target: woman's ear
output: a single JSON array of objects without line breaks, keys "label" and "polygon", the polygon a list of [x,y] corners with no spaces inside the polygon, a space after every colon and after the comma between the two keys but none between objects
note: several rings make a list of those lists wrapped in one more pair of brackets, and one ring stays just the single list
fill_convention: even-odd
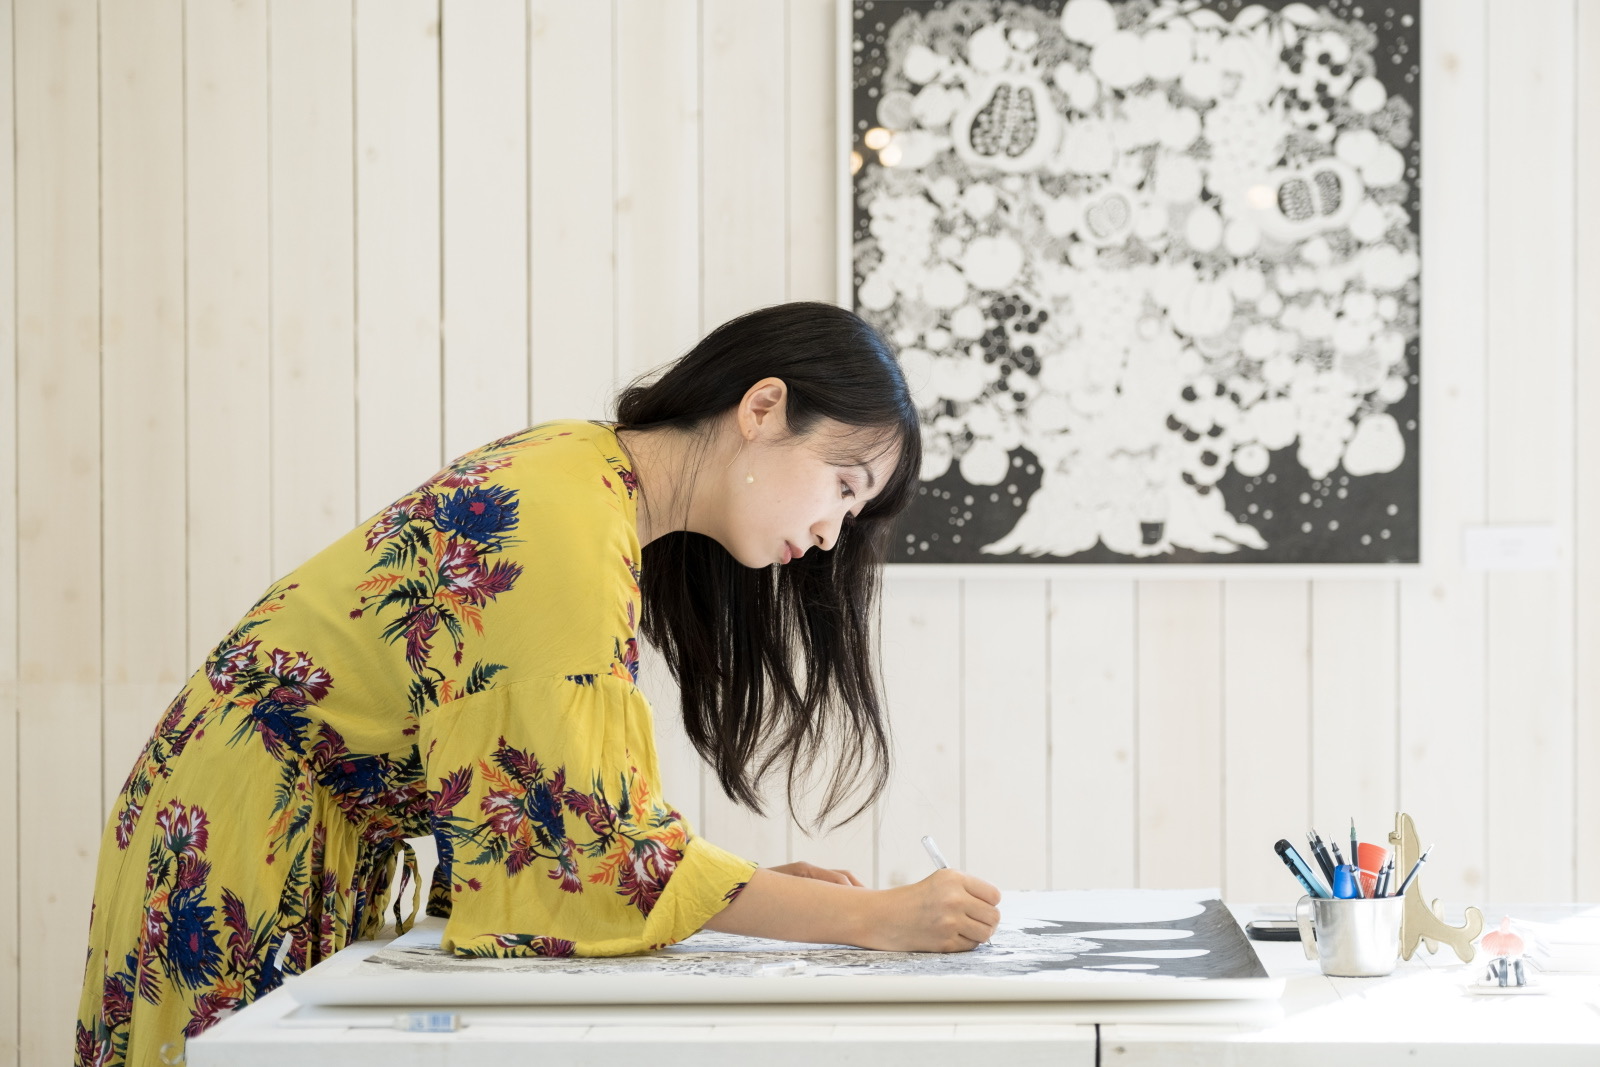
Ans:
[{"label": "woman's ear", "polygon": [[737,429],[746,440],[763,435],[782,434],[786,425],[786,406],[787,386],[780,378],[767,377],[752,385],[741,400],[737,414]]}]

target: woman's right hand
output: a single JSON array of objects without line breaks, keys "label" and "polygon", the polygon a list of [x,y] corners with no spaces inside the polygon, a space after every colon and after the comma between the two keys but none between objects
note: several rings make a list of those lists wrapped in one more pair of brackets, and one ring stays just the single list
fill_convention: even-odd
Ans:
[{"label": "woman's right hand", "polygon": [[918,882],[874,893],[873,916],[861,945],[868,948],[895,951],[954,952],[971,950],[991,937],[998,924],[1001,893],[995,886],[974,876],[945,867]]}]

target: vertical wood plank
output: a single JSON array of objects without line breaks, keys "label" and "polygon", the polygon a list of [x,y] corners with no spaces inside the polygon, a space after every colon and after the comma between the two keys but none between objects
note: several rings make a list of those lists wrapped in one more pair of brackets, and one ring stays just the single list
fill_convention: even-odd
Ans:
[{"label": "vertical wood plank", "polygon": [[[1568,539],[1572,533],[1574,452],[1573,371],[1574,315],[1574,5],[1572,0],[1540,0],[1514,8],[1489,5],[1488,222],[1487,519],[1492,523],[1551,523]],[[1566,900],[1573,896],[1574,748],[1573,570],[1570,540],[1555,571],[1491,573],[1488,581],[1487,632],[1489,878],[1487,897],[1504,900]],[[1530,162],[1540,177],[1538,196],[1528,196]]]},{"label": "vertical wood plank", "polygon": [[963,830],[963,864],[973,873],[1003,888],[1044,889],[1049,868],[1047,778],[1048,679],[1047,586],[1042,580],[968,580],[964,581],[961,751],[964,763]]},{"label": "vertical wood plank", "polygon": [[701,336],[700,43],[697,0],[617,0],[616,51],[616,330],[618,375],[626,382],[689,350]]},{"label": "vertical wood plank", "polygon": [[959,581],[927,580],[886,582],[882,657],[895,737],[895,769],[889,791],[879,805],[878,850],[878,883],[882,888],[920,881],[934,869],[920,841],[925,834],[933,836],[952,863],[959,863],[963,836],[963,807],[961,729],[962,605]]},{"label": "vertical wood plank", "polygon": [[[17,797],[18,771],[18,533],[19,507],[17,479],[18,445],[16,258],[15,173],[13,73],[13,0],[0,0],[0,426],[11,430],[0,430],[0,796]],[[19,881],[22,867],[18,853],[18,813],[13,810],[0,819],[0,974],[19,977]],[[0,1062],[15,1066],[20,1042],[19,981],[11,980],[0,997]]]},{"label": "vertical wood plank", "polygon": [[1431,7],[1422,23],[1422,153],[1426,193],[1422,219],[1422,449],[1422,572],[1399,582],[1399,808],[1413,815],[1421,833],[1440,844],[1439,863],[1429,862],[1427,893],[1448,900],[1483,900],[1486,853],[1485,806],[1466,784],[1481,781],[1485,767],[1485,576],[1462,567],[1462,528],[1484,522],[1485,318],[1487,305],[1484,206],[1487,147],[1483,110],[1486,100],[1486,12],[1483,0]]},{"label": "vertical wood plank", "polygon": [[[833,147],[836,39],[833,4],[828,0],[789,0],[785,30],[787,48],[785,96],[786,130],[786,299],[833,301],[836,292],[834,235],[837,198]],[[810,837],[790,825],[790,854],[831,868],[846,868],[871,885],[876,864],[875,811],[867,811],[847,827]]]},{"label": "vertical wood plank", "polygon": [[[1325,839],[1338,841],[1347,854],[1350,823],[1353,818],[1362,841],[1383,844],[1398,803],[1396,775],[1397,703],[1397,588],[1394,582],[1321,580],[1311,583],[1311,823]],[[1413,813],[1426,834],[1421,814]]]},{"label": "vertical wood plank", "polygon": [[[1600,855],[1588,844],[1600,837],[1600,784],[1592,770],[1600,765],[1600,635],[1600,493],[1600,430],[1592,417],[1576,419],[1575,617],[1577,742],[1575,749],[1577,796],[1574,849],[1577,860],[1575,897],[1581,900],[1600,899]],[[1576,55],[1577,59],[1576,186],[1578,190],[1576,244],[1577,294],[1600,293],[1600,185],[1600,11],[1591,3],[1577,7]],[[1590,298],[1577,302],[1575,362],[1577,411],[1588,413],[1600,410],[1600,304]]]},{"label": "vertical wood plank", "polygon": [[[616,0],[613,86],[615,146],[615,265],[614,388],[684,352],[699,338],[700,280],[699,191],[699,35],[695,1]],[[652,702],[665,795],[697,831],[701,829],[703,765],[682,731],[676,684],[652,647],[641,647],[641,687]]]},{"label": "vertical wood plank", "polygon": [[1149,581],[1140,583],[1138,594],[1138,648],[1139,854],[1137,874],[1140,886],[1158,888],[1219,887],[1223,874],[1222,849],[1221,655],[1222,585],[1215,581]]},{"label": "vertical wood plank", "polygon": [[449,459],[528,424],[528,299],[527,20],[524,0],[442,0],[443,230],[444,373],[443,438],[445,456]]},{"label": "vertical wood plank", "polygon": [[559,0],[532,0],[530,15],[529,76],[530,166],[528,187],[530,236],[531,420],[537,422],[557,418],[603,418],[611,405],[614,376],[614,144],[613,9],[609,3],[572,4]]},{"label": "vertical wood plank", "polygon": [[[185,6],[187,356],[188,555],[190,571],[188,661],[196,666],[275,576],[271,547],[272,524],[260,514],[272,479],[270,419],[269,293],[267,33],[265,0],[238,4],[190,4]],[[251,492],[218,491],[227,486],[254,487]]]},{"label": "vertical wood plank", "polygon": [[1053,580],[1049,592],[1049,659],[1051,740],[1049,748],[1050,842],[1050,888],[1066,889],[1132,886],[1137,882],[1138,813],[1137,798],[1136,590],[1133,580]]},{"label": "vertical wood plank", "polygon": [[438,0],[356,0],[355,12],[356,344],[357,514],[369,517],[427,478],[443,461],[440,442],[441,399],[439,31]]},{"label": "vertical wood plank", "polygon": [[18,604],[30,607],[18,641],[20,683],[17,792],[18,850],[27,860],[26,876],[18,886],[22,923],[19,941],[21,1052],[23,1063],[59,1062],[72,1032],[81,982],[99,835],[106,809],[100,789],[102,750],[101,530],[100,311],[97,13],[93,0],[21,3],[15,12],[16,205],[17,407]]},{"label": "vertical wood plank", "polygon": [[[784,99],[786,58],[784,40],[785,14],[782,5],[744,3],[739,0],[703,0],[701,9],[702,245],[701,335],[737,314],[784,300],[786,267],[784,248],[786,200]],[[764,818],[734,804],[708,777],[702,817],[706,834],[724,847],[767,866],[788,859],[787,803],[780,782],[774,781],[765,793],[769,813]]]},{"label": "vertical wood plank", "polygon": [[839,202],[836,159],[837,31],[834,0],[787,0],[787,214],[786,237],[789,300],[834,301],[838,291],[836,246]]},{"label": "vertical wood plank", "polygon": [[1223,618],[1223,805],[1224,897],[1229,900],[1278,900],[1294,895],[1294,886],[1272,848],[1277,839],[1288,838],[1305,854],[1304,835],[1309,822],[1310,786],[1309,584],[1301,581],[1242,580],[1226,582]]},{"label": "vertical wood plank", "polygon": [[353,97],[351,0],[277,0],[269,5],[272,410],[274,573],[286,574],[355,524]]},{"label": "vertical wood plank", "polygon": [[185,349],[182,38],[182,0],[106,6],[100,28],[102,213],[102,386],[111,402],[102,407],[104,471],[102,501],[109,523],[103,538],[104,566],[113,579],[105,584],[102,613],[106,670],[103,796],[116,795],[161,712],[190,673],[185,616],[187,561],[185,539],[163,520],[186,512]]},{"label": "vertical wood plank", "polygon": [[787,56],[784,39],[785,13],[781,4],[754,5],[736,0],[703,0],[701,9],[702,161],[702,335],[733,316],[785,299],[787,217],[785,104]]}]

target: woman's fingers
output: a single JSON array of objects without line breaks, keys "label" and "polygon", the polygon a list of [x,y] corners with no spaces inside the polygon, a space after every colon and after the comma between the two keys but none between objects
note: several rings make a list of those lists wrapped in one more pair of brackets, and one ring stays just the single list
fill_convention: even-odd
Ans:
[{"label": "woman's fingers", "polygon": [[850,871],[827,869],[806,861],[798,861],[769,869],[797,877],[804,877],[844,885],[862,886],[862,884]]},{"label": "woman's fingers", "polygon": [[998,909],[973,900],[967,908],[966,913],[968,917],[987,926],[992,931],[998,924],[1001,917]]},{"label": "woman's fingers", "polygon": [[997,907],[1001,901],[1001,892],[997,887],[977,877],[966,875],[964,882],[964,886],[969,894],[990,905]]},{"label": "woman's fingers", "polygon": [[846,872],[822,868],[813,864],[805,863],[806,876],[816,879],[844,885],[851,884]]},{"label": "woman's fingers", "polygon": [[992,926],[978,922],[969,920],[958,931],[961,937],[976,944],[988,941],[995,930]]}]

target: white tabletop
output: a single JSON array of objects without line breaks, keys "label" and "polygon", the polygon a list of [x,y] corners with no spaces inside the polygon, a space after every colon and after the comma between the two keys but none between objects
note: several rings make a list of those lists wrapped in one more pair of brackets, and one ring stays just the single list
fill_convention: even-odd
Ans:
[{"label": "white tabletop", "polygon": [[[1433,956],[1423,950],[1385,979],[1344,979],[1323,977],[1296,942],[1253,942],[1269,974],[1287,979],[1282,1002],[1215,1001],[1022,1004],[914,1004],[525,1007],[461,1010],[464,1029],[453,1033],[407,1033],[389,1025],[402,1009],[312,1008],[293,1000],[294,979],[187,1044],[189,1067],[363,1065],[526,1064],[531,1049],[574,1065],[617,1062],[618,1055],[647,1055],[652,1067],[741,1061],[758,1056],[761,1067],[814,1067],[819,1054],[872,1064],[970,1065],[975,1055],[1012,1064],[1091,1065],[1303,1065],[1445,1067],[1534,1062],[1551,1065],[1600,1063],[1600,976],[1540,975],[1541,996],[1471,996],[1464,989],[1482,964],[1461,965],[1448,948]],[[1579,910],[1577,905],[1492,909],[1539,919]],[[1286,913],[1282,907],[1229,905],[1240,920]],[[354,943],[340,954],[368,954],[376,943]]]},{"label": "white tabletop", "polygon": [[[1109,1067],[1143,1067],[1181,1063],[1188,1067],[1281,1067],[1380,1067],[1403,1064],[1413,1067],[1467,1067],[1535,1064],[1541,1067],[1600,1064],[1600,975],[1532,974],[1542,994],[1489,997],[1468,992],[1467,986],[1481,974],[1487,960],[1481,952],[1472,963],[1462,963],[1448,946],[1431,955],[1424,947],[1385,978],[1332,978],[1323,976],[1298,942],[1252,942],[1269,974],[1286,978],[1282,1019],[1271,1025],[1116,1022],[1100,1027],[1101,1063]],[[1547,922],[1591,908],[1586,905],[1492,905],[1482,910],[1497,921],[1503,913]],[[1286,908],[1255,905],[1229,905],[1237,918],[1288,917]]]}]

